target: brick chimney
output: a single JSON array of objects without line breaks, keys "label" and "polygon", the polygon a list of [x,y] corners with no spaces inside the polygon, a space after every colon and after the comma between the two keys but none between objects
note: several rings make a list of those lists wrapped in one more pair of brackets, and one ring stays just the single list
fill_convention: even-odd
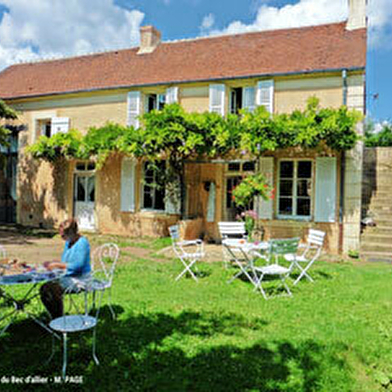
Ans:
[{"label": "brick chimney", "polygon": [[367,27],[367,21],[366,12],[367,0],[348,0],[349,6],[349,14],[347,23],[346,28],[348,30],[353,30]]},{"label": "brick chimney", "polygon": [[136,54],[145,54],[152,53],[160,43],[161,41],[161,33],[156,29],[152,26],[144,26],[140,27],[140,45],[139,50]]}]

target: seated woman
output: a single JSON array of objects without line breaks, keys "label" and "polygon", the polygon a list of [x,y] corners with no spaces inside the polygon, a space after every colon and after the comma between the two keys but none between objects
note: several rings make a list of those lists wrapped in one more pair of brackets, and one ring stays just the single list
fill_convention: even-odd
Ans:
[{"label": "seated woman", "polygon": [[76,220],[69,219],[60,224],[59,233],[62,238],[65,242],[64,250],[61,258],[61,262],[52,262],[45,264],[46,268],[50,270],[57,269],[66,269],[65,275],[57,281],[48,282],[41,287],[40,291],[41,299],[44,305],[54,319],[63,315],[63,292],[77,283],[83,283],[84,280],[90,276],[91,267],[90,264],[90,245],[87,239],[78,233],[78,226]]}]

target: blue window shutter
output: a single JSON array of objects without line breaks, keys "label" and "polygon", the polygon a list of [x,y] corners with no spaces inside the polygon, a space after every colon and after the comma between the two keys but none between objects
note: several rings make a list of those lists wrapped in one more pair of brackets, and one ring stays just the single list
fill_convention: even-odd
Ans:
[{"label": "blue window shutter", "polygon": [[[268,184],[273,188],[274,182],[274,157],[262,157],[259,162],[260,164],[260,172],[265,178]],[[270,220],[273,219],[273,206],[274,200],[270,199],[266,201],[259,197],[258,204],[257,202],[258,210],[258,215],[260,219],[266,219]]]},{"label": "blue window shutter", "polygon": [[127,101],[127,125],[130,126],[137,128],[139,127],[139,120],[138,118],[140,114],[141,99],[141,95],[140,91],[130,91],[132,92],[128,92]]},{"label": "blue window shutter", "polygon": [[315,209],[315,222],[335,222],[336,210],[337,182],[337,177],[336,173],[337,165],[336,157],[318,157],[316,160],[316,164]]},{"label": "blue window shutter", "polygon": [[269,113],[273,113],[274,111],[274,81],[272,80],[262,80],[264,81],[260,81],[257,83],[256,104],[258,106],[264,106]]},{"label": "blue window shutter", "polygon": [[127,157],[122,158],[121,173],[121,211],[126,212],[135,212],[135,181],[136,165],[136,161]]},{"label": "blue window shutter", "polygon": [[223,116],[225,115],[225,85],[223,84],[211,84],[209,87],[209,108],[210,112],[218,113],[219,114]]}]

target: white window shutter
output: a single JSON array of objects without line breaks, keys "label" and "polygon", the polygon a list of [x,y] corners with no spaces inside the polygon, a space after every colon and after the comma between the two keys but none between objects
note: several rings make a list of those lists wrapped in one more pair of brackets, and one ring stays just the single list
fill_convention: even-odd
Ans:
[{"label": "white window shutter", "polygon": [[253,112],[255,108],[255,88],[253,87],[244,87],[242,96],[243,98],[243,105],[242,105],[244,109],[248,109],[251,112]]},{"label": "white window shutter", "polygon": [[181,212],[181,191],[180,182],[179,180],[173,185],[175,188],[175,194],[174,198],[166,197],[165,200],[165,212],[169,214],[180,214]]},{"label": "white window shutter", "polygon": [[225,85],[223,84],[211,84],[209,87],[209,106],[210,112],[213,112],[218,113],[223,116],[225,115]]},{"label": "white window shutter", "polygon": [[337,182],[336,170],[337,166],[337,161],[335,157],[318,157],[316,160],[316,164],[315,209],[315,222],[335,222],[336,208]]},{"label": "white window shutter", "polygon": [[136,160],[132,159],[126,157],[122,159],[121,172],[121,211],[126,212],[135,212],[135,182],[136,164]]},{"label": "white window shutter", "polygon": [[274,111],[274,81],[272,80],[262,80],[264,81],[260,81],[257,83],[256,104],[258,106],[264,106],[269,113],[273,113]]},{"label": "white window shutter", "polygon": [[216,195],[216,187],[214,183],[211,183],[208,197],[207,212],[207,222],[214,222],[215,220],[215,215]]},{"label": "white window shutter", "polygon": [[166,103],[169,104],[178,102],[178,87],[171,87],[166,90]]},{"label": "white window shutter", "polygon": [[[260,173],[265,177],[266,181],[269,186],[273,187],[274,183],[274,157],[262,157],[259,162],[260,166]],[[273,205],[274,201],[272,199],[264,200],[260,197],[258,197],[258,203],[256,204],[258,207],[258,215],[260,219],[266,219],[270,220],[273,219]]]},{"label": "white window shutter", "polygon": [[138,118],[140,114],[141,99],[141,95],[140,91],[130,91],[132,92],[128,92],[127,101],[127,125],[130,126],[137,128],[139,127],[139,120]]},{"label": "white window shutter", "polygon": [[59,133],[67,133],[69,130],[70,121],[69,118],[63,117],[53,117],[51,120],[51,134],[53,135]]}]

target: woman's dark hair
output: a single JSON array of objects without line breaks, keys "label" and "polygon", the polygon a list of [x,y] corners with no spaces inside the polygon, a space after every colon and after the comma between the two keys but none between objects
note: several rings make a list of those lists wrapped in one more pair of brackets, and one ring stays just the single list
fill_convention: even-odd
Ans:
[{"label": "woman's dark hair", "polygon": [[78,225],[76,220],[72,218],[66,220],[60,224],[60,229],[62,229],[64,234],[67,236],[74,236],[78,234]]}]

